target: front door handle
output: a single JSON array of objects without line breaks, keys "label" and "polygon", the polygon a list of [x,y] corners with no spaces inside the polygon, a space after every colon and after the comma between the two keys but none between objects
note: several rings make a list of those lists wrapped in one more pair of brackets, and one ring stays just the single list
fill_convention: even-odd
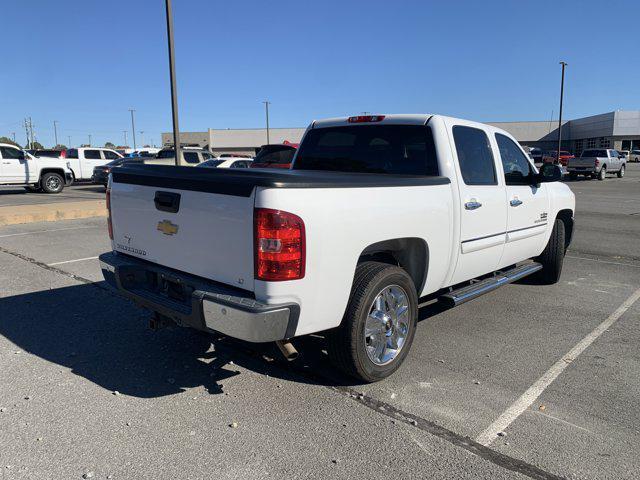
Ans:
[{"label": "front door handle", "polygon": [[465,203],[465,209],[470,210],[474,210],[480,208],[482,205],[483,204],[475,200],[471,200],[471,201]]},{"label": "front door handle", "polygon": [[517,199],[512,199],[510,202],[510,206],[515,207],[516,207],[522,204],[523,202],[520,200],[516,198]]}]

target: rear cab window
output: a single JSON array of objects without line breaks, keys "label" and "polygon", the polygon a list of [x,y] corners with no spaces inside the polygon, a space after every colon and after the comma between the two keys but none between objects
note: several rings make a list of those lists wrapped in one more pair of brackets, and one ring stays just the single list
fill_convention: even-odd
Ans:
[{"label": "rear cab window", "polygon": [[274,165],[286,165],[291,163],[295,154],[296,150],[295,148],[284,145],[280,146],[267,146],[262,148],[256,156],[254,160],[257,163],[261,163]]},{"label": "rear cab window", "polygon": [[472,127],[457,125],[452,127],[452,130],[460,169],[463,180],[466,185],[498,185],[494,159],[491,146],[487,135],[484,130]]},{"label": "rear cab window", "polygon": [[[366,173],[395,174],[427,176],[437,176],[439,172],[433,137],[430,127],[422,125],[386,125],[362,125],[327,127],[308,130],[304,138],[293,166],[296,170],[321,170]],[[255,161],[261,162],[257,157]]]},{"label": "rear cab window", "polygon": [[78,159],[78,150],[76,149],[68,149],[66,155],[66,159]]},{"label": "rear cab window", "polygon": [[599,149],[597,150],[586,150],[582,153],[581,157],[608,157],[607,152],[608,151]]}]

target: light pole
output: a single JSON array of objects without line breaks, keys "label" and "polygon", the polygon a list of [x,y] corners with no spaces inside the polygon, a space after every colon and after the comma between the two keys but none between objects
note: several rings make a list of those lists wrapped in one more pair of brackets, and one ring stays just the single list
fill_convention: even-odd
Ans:
[{"label": "light pole", "polygon": [[261,102],[265,104],[266,118],[266,126],[267,144],[271,143],[270,142],[269,122],[269,106],[271,102],[267,101],[265,101]]},{"label": "light pole", "polygon": [[560,100],[559,116],[558,125],[558,145],[556,163],[560,165],[560,155],[562,136],[561,127],[562,129],[562,120],[563,100],[564,84],[565,68],[568,64],[562,60],[560,63],[562,67],[561,81]]},{"label": "light pole", "polygon": [[13,132],[12,133],[13,142],[16,143],[16,134],[17,133]]},{"label": "light pole", "polygon": [[133,109],[129,109],[129,110],[131,114],[132,132],[133,136],[133,146],[134,150],[136,149],[135,130],[134,118],[134,114],[135,110]]},{"label": "light pole", "polygon": [[88,134],[89,144],[90,147],[92,144],[92,135],[90,134]]},{"label": "light pole", "polygon": [[56,147],[58,144],[57,129],[57,125],[58,121],[54,120],[53,123],[54,127],[54,131],[55,145]]},{"label": "light pole", "polygon": [[140,142],[141,140],[141,147],[144,147],[144,135],[143,137],[144,131],[140,131],[139,133],[140,133],[141,138]]},{"label": "light pole", "polygon": [[123,130],[124,138],[124,142],[123,146],[128,147],[127,142],[127,130]]},{"label": "light pole", "polygon": [[68,146],[70,149],[72,145],[71,144],[71,136],[68,136]]},{"label": "light pole", "polygon": [[170,83],[172,107],[172,117],[174,144],[175,160],[176,166],[182,165],[183,161],[182,161],[180,140],[178,116],[178,103],[176,86],[175,63],[175,57],[173,31],[173,24],[171,0],[165,0],[167,29],[168,44]]}]

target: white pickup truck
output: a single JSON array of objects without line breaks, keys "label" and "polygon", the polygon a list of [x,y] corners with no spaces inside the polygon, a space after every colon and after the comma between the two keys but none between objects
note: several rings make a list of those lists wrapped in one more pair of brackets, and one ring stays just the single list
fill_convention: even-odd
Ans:
[{"label": "white pickup truck", "polygon": [[29,191],[42,191],[46,193],[61,193],[65,186],[72,184],[73,178],[69,165],[58,159],[37,158],[13,145],[0,143],[0,185],[18,185],[23,186]]},{"label": "white pickup truck", "polygon": [[419,298],[428,297],[455,305],[534,273],[544,283],[555,283],[560,275],[564,254],[573,233],[575,198],[569,188],[558,181],[562,174],[558,165],[544,165],[539,173],[517,142],[505,131],[483,124],[436,115],[369,115],[312,122],[306,132],[290,170],[260,169],[233,170],[141,165],[113,169],[108,191],[109,225],[113,251],[100,257],[104,278],[128,297],[156,312],[156,322],[172,322],[253,342],[277,341],[283,352],[295,353],[290,338],[326,330],[328,352],[335,364],[349,374],[367,382],[383,379],[397,369],[408,353],[416,331]]}]

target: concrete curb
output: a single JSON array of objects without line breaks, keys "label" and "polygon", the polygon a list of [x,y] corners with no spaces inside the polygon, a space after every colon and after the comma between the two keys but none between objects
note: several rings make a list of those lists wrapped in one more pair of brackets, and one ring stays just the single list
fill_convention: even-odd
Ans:
[{"label": "concrete curb", "polygon": [[94,200],[90,201],[85,201],[57,203],[26,205],[0,207],[0,226],[38,222],[51,222],[60,220],[77,219],[95,217],[107,217],[107,210],[104,200]]}]

